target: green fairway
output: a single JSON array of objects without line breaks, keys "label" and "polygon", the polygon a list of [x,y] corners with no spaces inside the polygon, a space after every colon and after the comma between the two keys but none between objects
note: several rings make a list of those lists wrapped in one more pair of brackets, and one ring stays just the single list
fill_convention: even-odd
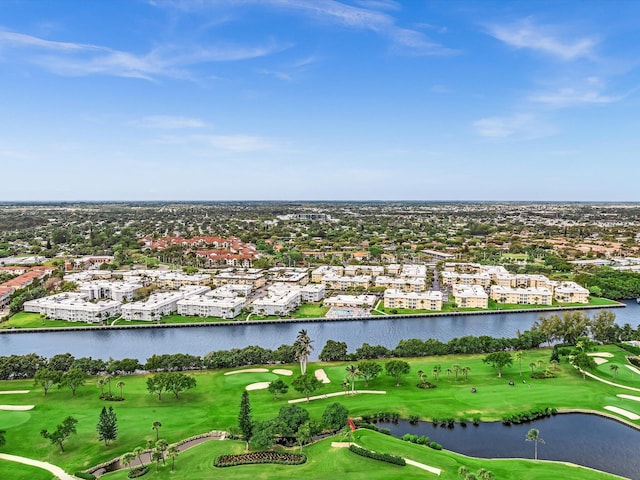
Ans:
[{"label": "green fairway", "polygon": [[[95,378],[89,380],[73,397],[68,389],[52,388],[46,398],[31,380],[0,381],[0,391],[31,389],[29,394],[2,395],[2,403],[8,405],[36,405],[28,412],[0,411],[0,429],[6,429],[7,445],[0,451],[48,461],[71,472],[86,468],[122,454],[155,439],[155,433],[151,428],[153,422],[161,421],[160,437],[171,443],[211,430],[227,430],[236,424],[241,393],[248,384],[283,379],[288,385],[294,377],[280,376],[272,372],[223,375],[224,370],[192,372],[197,380],[197,387],[175,399],[171,393],[164,393],[161,401],[146,391],[146,375],[124,376],[111,385],[115,393],[117,381],[123,380],[124,402],[105,402],[100,400]],[[640,403],[616,397],[620,393],[640,394],[583,377],[563,358],[556,378],[543,380],[531,379],[529,363],[535,363],[535,370],[547,368],[550,348],[524,352],[521,375],[518,360],[499,377],[493,369],[482,361],[484,355],[463,355],[409,359],[412,371],[402,378],[399,388],[392,377],[381,376],[371,382],[368,389],[388,392],[381,395],[352,395],[321,399],[299,404],[308,410],[313,418],[319,419],[327,405],[337,401],[345,405],[353,417],[385,411],[398,412],[404,419],[414,414],[427,421],[434,417],[472,418],[478,414],[485,421],[498,420],[505,414],[517,413],[534,408],[586,409],[605,413],[604,406],[615,406],[640,415]],[[625,352],[614,346],[600,348],[614,355],[597,368],[596,374],[608,380],[640,389],[640,376],[625,367]],[[274,417],[280,408],[301,395],[291,389],[276,401],[267,390],[253,390],[250,394],[254,420],[264,420]],[[78,419],[78,434],[69,437],[63,454],[38,434],[43,428],[52,429],[69,414]],[[102,406],[113,406],[118,418],[119,438],[108,447],[97,441],[96,426]],[[310,363],[308,372],[323,368],[331,381],[316,392],[321,395],[341,391],[348,363]],[[262,478],[275,478],[273,472],[286,468],[261,466],[232,469],[240,471],[255,469],[265,473]],[[437,388],[425,390],[416,388],[420,369]],[[467,380],[460,372],[456,381],[454,365],[470,368]],[[342,468],[371,460],[350,458]],[[299,365],[271,366],[265,368],[289,368],[297,374]],[[199,459],[189,463],[200,463],[204,473],[210,459]],[[616,379],[609,366],[614,363],[620,365]],[[432,372],[436,364],[442,367],[437,381]],[[366,389],[364,381],[357,379],[355,389]],[[532,462],[524,462],[522,468],[528,470]],[[347,454],[333,452],[331,458]],[[513,476],[499,478],[543,478]],[[514,387],[507,383],[514,379]],[[470,393],[473,386],[478,393]],[[538,367],[538,359],[544,364]]]}]

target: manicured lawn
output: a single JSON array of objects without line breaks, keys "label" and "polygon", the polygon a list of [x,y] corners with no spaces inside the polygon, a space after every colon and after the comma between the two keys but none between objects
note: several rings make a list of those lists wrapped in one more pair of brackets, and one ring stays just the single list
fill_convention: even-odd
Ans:
[{"label": "manicured lawn", "polygon": [[[445,451],[436,451],[423,446],[414,445],[379,433],[358,429],[353,436],[356,443],[368,449],[396,455],[441,469],[442,473],[439,477],[409,465],[402,467],[357,456],[344,448],[331,447],[331,441],[345,441],[344,434],[325,439],[303,449],[309,460],[304,464],[297,466],[265,465],[249,465],[220,469],[212,466],[213,459],[220,454],[242,452],[245,446],[238,441],[209,442],[190,449],[177,457],[173,474],[169,463],[163,467],[160,463],[157,475],[155,464],[151,470],[149,478],[167,479],[179,477],[203,480],[222,478],[231,480],[280,479],[302,478],[311,480],[333,478],[348,478],[352,480],[381,480],[438,478],[444,480],[458,479],[458,467],[465,466],[474,472],[484,467],[501,479],[544,480],[552,478],[578,478],[586,480],[601,480],[619,478],[615,476],[554,462],[535,462],[528,460],[492,460],[471,458]],[[106,480],[127,480],[127,470],[102,476]]]},{"label": "manicured lawn", "polygon": [[0,328],[8,329],[9,328],[52,328],[63,327],[84,326],[95,325],[83,322],[72,322],[61,320],[51,320],[47,319],[43,320],[38,313],[20,312],[11,317],[7,322],[0,324]]},{"label": "manicured lawn", "polygon": [[324,307],[321,303],[308,303],[306,304],[302,304],[291,316],[294,318],[319,318],[325,316],[329,309],[328,307]]},{"label": "manicured lawn", "polygon": [[0,477],[4,480],[51,480],[52,476],[51,473],[39,468],[25,465],[19,463],[0,460]]},{"label": "manicured lawn", "polygon": [[[2,452],[37,458],[61,466],[71,472],[89,467],[144,445],[147,440],[155,440],[155,433],[151,428],[154,421],[162,422],[160,437],[171,443],[190,436],[216,429],[225,430],[237,424],[238,407],[242,391],[249,383],[271,381],[281,377],[288,385],[294,377],[279,376],[273,373],[243,373],[225,376],[221,370],[191,373],[197,378],[197,387],[175,399],[172,394],[164,394],[161,401],[146,391],[146,375],[122,377],[125,401],[109,403],[100,400],[95,378],[79,389],[75,397],[66,389],[51,388],[47,397],[28,380],[0,382],[0,390],[32,389],[28,394],[2,395],[1,403],[11,405],[36,405],[28,412],[0,411],[0,428],[5,429],[7,442]],[[398,412],[404,418],[414,414],[424,419],[481,415],[482,420],[497,420],[506,414],[550,406],[562,409],[580,408],[604,412],[603,406],[612,405],[640,414],[640,403],[615,397],[617,393],[632,393],[582,376],[563,359],[556,379],[538,380],[530,379],[529,364],[541,360],[547,365],[550,349],[527,351],[522,362],[522,378],[518,362],[504,369],[503,377],[499,378],[491,367],[482,362],[483,355],[466,355],[410,359],[411,372],[402,378],[399,388],[392,377],[381,376],[370,383],[369,389],[387,391],[385,395],[359,395],[322,399],[298,405],[308,409],[313,418],[319,419],[327,406],[336,401],[345,405],[353,417],[384,411]],[[253,390],[250,395],[254,419],[263,420],[274,417],[280,408],[301,395],[291,390],[276,401],[267,390]],[[78,432],[65,443],[65,452],[61,453],[38,433],[44,428],[53,429],[69,414],[78,419]],[[119,438],[108,447],[97,441],[96,427],[101,407],[113,406],[118,418]],[[354,466],[354,472],[366,472],[359,468],[366,459],[352,459],[350,453],[331,450],[324,467],[303,472],[306,477],[325,478],[335,460],[339,472]],[[316,393],[340,392],[348,363],[310,363],[308,372],[323,368],[332,381]],[[613,345],[602,349],[615,354],[610,362],[621,363],[616,382],[640,387],[640,377],[624,367],[624,352]],[[279,478],[291,471],[280,467],[238,467],[237,472],[251,472],[252,477]],[[426,371],[428,380],[438,385],[435,389],[424,390],[416,388],[418,370]],[[468,380],[445,372],[457,365],[471,368]],[[200,465],[201,472],[206,472],[214,454],[206,453],[208,457],[187,462]],[[544,478],[536,472],[506,475],[506,467],[502,478]],[[605,364],[596,370],[599,375],[612,379],[613,372]],[[443,369],[438,381],[433,378],[432,370],[438,364]],[[297,375],[298,365],[271,366],[265,368],[291,368]],[[356,380],[356,389],[365,389],[364,380]],[[528,472],[532,463],[524,462],[522,468]],[[335,459],[346,454],[350,454],[346,461]],[[217,471],[211,477],[198,475],[190,478],[213,478]],[[189,458],[187,452],[177,460]],[[375,478],[394,478],[381,474]],[[515,386],[508,386],[509,380],[514,380]],[[470,392],[472,387],[478,388],[476,394]],[[429,449],[420,454],[432,454]],[[562,478],[551,474],[547,478]],[[15,477],[0,476],[9,480]]]}]

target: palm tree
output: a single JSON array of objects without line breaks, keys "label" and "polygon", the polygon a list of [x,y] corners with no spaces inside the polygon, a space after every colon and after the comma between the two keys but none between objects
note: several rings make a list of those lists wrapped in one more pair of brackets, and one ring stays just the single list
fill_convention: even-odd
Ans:
[{"label": "palm tree", "polygon": [[417,372],[418,378],[419,376],[420,382],[423,386],[426,382],[425,374],[423,370],[418,370]]},{"label": "palm tree", "polygon": [[613,365],[610,365],[610,369],[613,373],[614,375],[614,379],[617,378],[618,370],[619,370],[619,366],[615,364],[611,364]]},{"label": "palm tree", "polygon": [[352,364],[347,367],[346,366],[347,375],[351,380],[351,390],[353,394],[355,390],[355,378],[360,375],[360,372],[358,368]]},{"label": "palm tree", "polygon": [[165,460],[164,452],[166,451],[169,445],[167,441],[165,439],[161,439],[156,442],[156,449],[160,451],[162,456],[163,465],[166,465]]},{"label": "palm tree", "polygon": [[342,383],[342,387],[346,394],[347,390],[348,392],[349,386],[349,381],[345,378],[343,382]]},{"label": "palm tree", "polygon": [[136,456],[135,454],[131,452],[126,452],[128,453],[123,454],[121,458],[121,463],[125,466],[129,467],[131,472],[132,468],[131,465]]},{"label": "palm tree", "polygon": [[152,427],[152,429],[156,431],[156,441],[160,440],[159,439],[159,428],[162,427],[162,423],[159,421],[154,421]]},{"label": "palm tree", "polygon": [[452,368],[455,375],[455,380],[457,383],[458,377],[458,375],[460,371],[460,367],[458,364],[454,364],[453,366],[452,364]]},{"label": "palm tree", "polygon": [[467,366],[466,366],[461,369],[462,373],[465,377],[465,380],[468,380],[468,375],[471,368]]},{"label": "palm tree", "polygon": [[123,388],[125,384],[123,381],[119,381],[117,384],[117,386],[120,390],[120,397],[123,398]]},{"label": "palm tree", "polygon": [[535,367],[536,369],[536,364],[535,362],[531,362],[529,365],[531,369],[531,373],[533,376],[534,372]]},{"label": "palm tree", "polygon": [[313,342],[308,335],[306,330],[302,329],[299,333],[294,343],[295,354],[300,363],[301,371],[303,375],[306,373],[306,367],[309,356],[313,348],[312,344]]},{"label": "palm tree", "polygon": [[537,362],[537,366],[540,367],[542,367],[544,364],[544,360],[540,359]]},{"label": "palm tree", "polygon": [[453,371],[449,368],[445,370],[447,371],[446,372],[447,376],[450,376],[452,372]]},{"label": "palm tree", "polygon": [[144,452],[144,449],[141,447],[136,447],[133,451],[132,453],[137,457],[139,461],[141,466],[144,467],[144,464],[142,460],[141,456]]},{"label": "palm tree", "polygon": [[436,381],[438,380],[439,375],[441,371],[441,366],[439,365],[437,365],[433,368],[432,372],[434,376]]},{"label": "palm tree", "polygon": [[97,381],[97,385],[101,390],[101,398],[104,394],[104,387],[106,383],[105,384],[104,378],[100,377]]},{"label": "palm tree", "polygon": [[179,449],[176,445],[172,445],[168,447],[167,452],[167,456],[171,458],[172,460],[171,471],[173,472],[174,471],[175,457],[177,457],[179,453]]},{"label": "palm tree", "polygon": [[492,472],[486,469],[483,468],[478,471],[476,477],[480,480],[492,480],[495,478],[495,474]]},{"label": "palm tree", "polygon": [[551,366],[552,370],[556,370],[558,369],[559,361],[554,359],[550,361]]},{"label": "palm tree", "polygon": [[151,453],[151,460],[156,462],[156,472],[160,471],[159,470],[159,464],[160,460],[164,458],[162,452],[156,448]]},{"label": "palm tree", "polygon": [[530,429],[527,434],[525,440],[528,441],[533,441],[535,446],[534,449],[534,459],[537,460],[538,458],[538,443],[540,443],[544,444],[545,443],[543,439],[539,436],[539,430],[535,429]]},{"label": "palm tree", "polygon": [[522,361],[524,357],[524,352],[520,351],[517,351],[514,355],[515,359],[519,362],[520,372],[520,376],[522,376]]}]

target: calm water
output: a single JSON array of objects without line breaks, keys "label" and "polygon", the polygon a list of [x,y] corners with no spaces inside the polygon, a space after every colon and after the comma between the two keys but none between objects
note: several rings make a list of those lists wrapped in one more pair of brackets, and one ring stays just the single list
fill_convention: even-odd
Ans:
[{"label": "calm water", "polygon": [[[282,344],[292,344],[299,330],[305,329],[314,341],[315,350],[312,359],[316,359],[327,339],[343,341],[347,343],[350,352],[365,343],[395,348],[399,340],[410,338],[435,338],[446,342],[452,338],[467,335],[487,335],[495,337],[514,337],[518,331],[528,330],[541,314],[532,312],[483,315],[449,316],[413,319],[372,320],[317,323],[303,321],[284,324],[244,325],[237,323],[213,327],[140,329],[134,330],[102,330],[78,332],[61,332],[0,335],[0,355],[23,354],[33,352],[46,356],[68,352],[76,356],[90,356],[101,359],[132,357],[144,361],[153,354],[172,353],[188,353],[196,355],[203,355],[211,351],[257,345],[267,348],[275,349]],[[629,323],[635,328],[640,322],[640,306],[634,301],[627,304],[627,308],[612,309],[620,324]]]},{"label": "calm water", "polygon": [[420,422],[415,426],[404,420],[397,423],[378,423],[380,427],[389,428],[394,436],[400,437],[406,433],[424,435],[441,444],[446,449],[471,456],[489,458],[534,458],[534,443],[525,441],[528,430],[532,428],[538,429],[545,444],[538,444],[538,459],[567,461],[631,478],[640,478],[640,457],[637,452],[640,445],[640,432],[618,422],[594,415],[582,414],[563,414],[520,425],[504,426],[500,423],[482,423],[478,428],[470,424],[466,428],[457,425],[452,429],[436,427],[427,422]]}]

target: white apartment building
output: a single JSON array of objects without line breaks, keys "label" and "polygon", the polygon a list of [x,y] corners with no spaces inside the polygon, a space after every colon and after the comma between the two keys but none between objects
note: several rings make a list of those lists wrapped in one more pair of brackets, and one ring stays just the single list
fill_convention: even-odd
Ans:
[{"label": "white apartment building", "polygon": [[242,297],[247,298],[251,294],[252,290],[251,285],[242,285],[226,284],[212,290],[212,291],[205,293],[205,296],[216,298],[229,298]]},{"label": "white apartment building", "polygon": [[272,281],[282,283],[301,285],[306,285],[309,280],[308,269],[306,268],[273,267],[268,270],[269,275]]},{"label": "white apartment building", "polygon": [[399,290],[405,292],[421,292],[426,290],[426,280],[422,278],[403,277],[395,278],[387,276],[378,276],[375,280],[375,287],[382,287]]},{"label": "white apartment building", "polygon": [[301,302],[301,294],[300,289],[286,289],[270,287],[268,296],[253,301],[252,306],[253,312],[260,315],[276,315],[281,316],[289,314],[297,308]]},{"label": "white apartment building", "polygon": [[442,301],[443,297],[441,292],[437,291],[430,291],[421,293],[415,292],[406,292],[396,289],[387,289],[384,294],[384,308],[391,308],[412,309],[421,310],[434,310],[438,311],[442,309]]},{"label": "white apartment building", "polygon": [[372,308],[378,298],[374,295],[336,295],[328,298],[324,300],[324,305],[330,307],[360,308]]},{"label": "white apartment building", "polygon": [[341,266],[331,266],[323,265],[313,270],[311,274],[311,281],[315,283],[320,283],[325,275],[342,276],[344,272],[344,268]]},{"label": "white apartment building", "polygon": [[482,286],[478,285],[466,285],[454,284],[452,287],[452,292],[456,307],[463,308],[488,308],[488,295]]},{"label": "white apartment building", "polygon": [[89,300],[112,299],[122,303],[124,301],[131,301],[139,289],[143,288],[143,285],[139,283],[132,283],[120,281],[116,281],[96,280],[98,281],[84,282],[79,283],[79,287],[80,293],[84,294]]},{"label": "white apartment building", "polygon": [[326,289],[324,284],[310,284],[306,285],[300,289],[301,297],[302,302],[306,303],[315,302],[319,302],[324,299],[325,295]]},{"label": "white apartment building", "polygon": [[427,274],[427,267],[424,265],[420,265],[406,264],[402,266],[402,270],[399,276],[405,277],[426,278]]},{"label": "white apartment building", "polygon": [[554,296],[557,301],[561,303],[582,303],[586,304],[589,303],[589,297],[590,293],[589,290],[581,286],[574,282],[562,282],[557,285],[554,290]]},{"label": "white apartment building", "polygon": [[366,265],[349,265],[344,268],[344,275],[347,276],[366,275],[375,276],[384,274],[384,266]]},{"label": "white apartment building", "polygon": [[178,311],[177,304],[180,300],[194,296],[198,296],[207,292],[211,289],[205,286],[189,285],[182,287],[177,291],[154,293],[147,300],[129,303],[122,306],[122,317],[127,320],[155,321],[160,319],[161,317]]},{"label": "white apartment building", "polygon": [[442,284],[446,286],[459,285],[467,285],[469,286],[476,285],[487,288],[491,285],[491,276],[487,273],[483,272],[479,273],[461,273],[450,271],[442,271],[440,277]]},{"label": "white apartment building", "polygon": [[493,285],[490,290],[490,297],[498,303],[517,304],[546,305],[552,305],[553,299],[552,291],[547,288],[537,288],[533,287],[523,288],[515,288],[498,285]]},{"label": "white apartment building", "polygon": [[53,295],[25,302],[24,305],[24,311],[37,313],[45,315],[50,319],[65,320],[74,322],[98,323],[108,318],[117,316],[120,312],[121,306],[120,302],[113,300],[106,300],[95,302],[89,302],[83,293],[67,292]]},{"label": "white apartment building", "polygon": [[264,273],[261,269],[248,269],[244,270],[230,269],[226,269],[217,274],[212,280],[212,281],[215,286],[219,286],[227,284],[244,285],[250,285],[255,290],[265,285],[266,281]]},{"label": "white apartment building", "polygon": [[205,295],[196,295],[176,301],[178,315],[206,317],[234,318],[239,315],[246,302],[244,298],[239,297],[215,298]]},{"label": "white apartment building", "polygon": [[360,287],[366,289],[371,285],[371,277],[362,275],[360,276],[337,276],[332,274],[328,274],[322,277],[321,283],[325,285],[327,289],[334,290],[346,290]]}]

